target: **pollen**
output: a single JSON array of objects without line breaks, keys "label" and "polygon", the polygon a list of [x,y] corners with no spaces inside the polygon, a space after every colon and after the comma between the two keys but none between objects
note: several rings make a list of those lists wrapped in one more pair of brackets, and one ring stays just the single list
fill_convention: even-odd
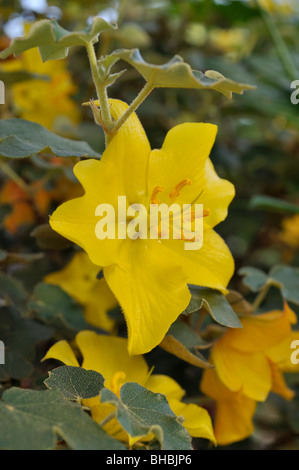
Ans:
[{"label": "pollen", "polygon": [[171,199],[175,199],[179,196],[182,189],[183,188],[188,185],[190,186],[192,183],[190,179],[186,178],[177,184],[174,189],[173,189],[169,195],[169,196]]},{"label": "pollen", "polygon": [[159,193],[164,191],[164,188],[161,186],[156,186],[153,190],[151,197],[151,204],[159,204],[159,199],[158,201],[157,196]]}]

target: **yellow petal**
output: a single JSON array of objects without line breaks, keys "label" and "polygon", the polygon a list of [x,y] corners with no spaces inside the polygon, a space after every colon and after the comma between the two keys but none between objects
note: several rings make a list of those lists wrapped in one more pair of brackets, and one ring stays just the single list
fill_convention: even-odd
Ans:
[{"label": "yellow petal", "polygon": [[117,306],[118,302],[108,286],[105,279],[101,279],[96,281],[96,282],[89,292],[89,297],[85,304],[84,315],[87,322],[94,326],[102,329],[108,331],[112,331],[114,327],[115,323],[109,316],[107,312],[108,312]]},{"label": "yellow petal", "polygon": [[185,393],[185,392],[181,387],[175,380],[168,376],[159,374],[152,374],[148,379],[145,385],[145,387],[155,393],[161,393],[165,395],[168,400],[174,399],[181,400]]},{"label": "yellow petal", "polygon": [[262,353],[246,354],[227,347],[220,339],[213,347],[211,356],[219,377],[222,382],[231,390],[236,392],[240,391],[249,398],[259,401],[263,401],[267,398],[272,386],[272,379],[270,366],[266,357]]},{"label": "yellow petal", "polygon": [[250,436],[254,432],[253,418],[256,408],[256,402],[245,396],[241,396],[238,400],[225,401],[225,400],[218,401],[216,411],[215,422],[214,426],[216,439],[219,445],[227,445],[244,439]]},{"label": "yellow petal", "polygon": [[203,236],[203,246],[198,250],[190,251],[184,249],[184,243],[180,240],[163,240],[163,245],[169,252],[169,257],[175,262],[181,266],[186,274],[188,284],[192,284],[202,286],[213,288],[221,291],[227,293],[226,287],[234,271],[234,261],[230,252],[224,241],[217,233],[212,230],[205,230]]},{"label": "yellow petal", "polygon": [[[122,195],[126,195],[129,200],[129,204],[138,203],[140,199],[146,192],[146,185],[148,161],[151,149],[145,132],[136,114],[134,112],[125,122],[117,133],[112,139],[102,157],[102,162],[113,162],[122,180]],[[116,120],[127,110],[128,106],[126,103],[115,99],[109,99],[109,101],[112,117]]]},{"label": "yellow petal", "polygon": [[291,400],[295,397],[295,392],[289,388],[288,387],[286,383],[282,373],[276,365],[270,361],[271,368],[272,374],[272,390],[273,392],[278,394],[285,398],[287,400]]},{"label": "yellow petal", "polygon": [[259,315],[254,315],[243,318],[241,318],[241,322],[244,328],[238,330],[238,331],[231,329],[227,331],[223,340],[227,345],[240,351],[251,353],[252,352],[264,351],[275,346],[280,344],[284,339],[289,337],[291,331],[290,320],[290,314],[289,310],[281,311],[278,310]]},{"label": "yellow petal", "polygon": [[212,228],[227,217],[228,207],[235,194],[235,190],[233,184],[226,180],[222,179],[218,176],[210,159],[208,159],[205,165],[205,182],[204,191],[196,202],[196,203],[204,205],[204,208],[208,208],[210,210],[210,214],[205,218],[205,222]]},{"label": "yellow petal", "polygon": [[[128,442],[128,434],[124,431],[119,423],[116,418],[114,418],[106,424],[103,428],[108,434],[119,440],[123,442]],[[115,410],[115,406],[109,404],[103,403],[99,403],[99,404],[92,406],[91,409],[92,418],[99,423],[109,415],[109,414]]]},{"label": "yellow petal", "polygon": [[[292,373],[299,372],[299,361],[296,365],[293,362],[298,359],[299,354],[295,352],[299,350],[299,331],[297,330],[291,332],[289,336],[282,342],[264,352],[270,360],[278,366],[281,371]],[[290,347],[294,341],[298,341],[298,345],[295,349]],[[292,358],[292,354],[297,357]]]},{"label": "yellow petal", "polygon": [[238,392],[234,392],[227,388],[219,378],[215,369],[208,369],[204,370],[200,386],[201,391],[206,395],[216,400],[228,400],[238,396]]},{"label": "yellow petal", "polygon": [[43,280],[47,283],[59,286],[72,297],[76,299],[79,303],[84,304],[88,301],[90,289],[95,283],[100,268],[91,262],[85,252],[78,252],[73,257],[69,263],[61,270],[47,275]]},{"label": "yellow petal", "polygon": [[211,124],[201,123],[186,123],[174,127],[168,133],[166,137],[161,150],[153,150],[150,156],[148,178],[148,183],[149,195],[156,186],[162,186],[164,191],[160,196],[161,202],[170,203],[169,195],[176,185],[185,179],[189,179],[192,184],[184,187],[181,192],[176,201],[178,203],[190,203],[198,198],[199,194],[203,191],[205,184],[205,164],[214,143],[217,131],[217,126]]},{"label": "yellow petal", "polygon": [[[121,268],[115,265],[104,269],[104,274],[109,286],[119,301],[124,312],[127,323],[129,340],[128,347],[130,354],[142,354],[148,352],[161,342],[171,325],[188,304],[191,298],[186,282],[186,278],[179,266],[175,265],[166,254],[157,240],[147,244],[142,240],[135,240],[127,244],[127,256],[129,267]],[[129,251],[134,245],[134,250]]]},{"label": "yellow petal", "polygon": [[106,164],[97,160],[89,159],[76,164],[74,168],[74,173],[86,191],[84,196],[66,202],[57,208],[50,218],[50,224],[52,228],[60,234],[82,247],[87,253],[91,261],[98,266],[105,266],[114,262],[117,257],[118,248],[124,240],[110,239],[99,240],[96,235],[95,230],[99,217],[95,217],[95,212],[98,205],[104,203],[110,204],[114,207],[117,207],[118,187],[117,172],[113,164]]},{"label": "yellow petal", "polygon": [[55,359],[60,361],[64,363],[65,365],[70,366],[79,367],[79,364],[73,351],[68,342],[64,340],[61,340],[53,345],[48,351],[46,355],[43,357],[42,361],[46,360],[47,359]]},{"label": "yellow petal", "polygon": [[120,371],[124,373],[126,382],[136,382],[143,386],[148,376],[148,367],[146,362],[142,356],[130,357],[127,348],[127,340],[123,338],[103,335],[99,335],[91,331],[81,331],[76,337],[76,341],[83,357],[82,368],[94,370],[102,374],[105,380],[105,386],[111,388],[112,381],[114,374]]},{"label": "yellow petal", "polygon": [[175,399],[171,399],[169,402],[170,407],[174,413],[178,416],[183,416],[185,420],[183,423],[183,425],[187,430],[192,437],[203,438],[210,440],[216,444],[216,441],[210,416],[206,410],[194,404],[187,404]]},{"label": "yellow petal", "polygon": [[242,391],[234,392],[227,388],[220,379],[215,369],[209,369],[204,371],[200,387],[203,393],[217,401],[216,413],[214,427],[217,443],[221,445],[227,445],[245,438],[252,434],[254,429],[252,420],[256,407],[256,402],[242,394]]}]

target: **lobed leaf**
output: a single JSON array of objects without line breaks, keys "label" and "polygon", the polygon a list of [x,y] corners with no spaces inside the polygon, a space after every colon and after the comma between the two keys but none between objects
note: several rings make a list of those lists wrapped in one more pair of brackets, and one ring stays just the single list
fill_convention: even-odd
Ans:
[{"label": "lobed leaf", "polygon": [[38,391],[19,389],[14,387],[4,392],[3,399],[0,403],[0,418],[1,422],[0,433],[0,449],[11,450],[48,450],[56,447],[57,438],[62,438],[73,450],[126,450],[121,443],[110,436],[82,410],[81,406],[67,400],[58,391]]},{"label": "lobed leaf", "polygon": [[61,366],[49,372],[49,378],[44,381],[45,384],[49,389],[59,391],[66,399],[78,401],[80,400],[92,398],[98,396],[104,385],[104,379],[102,375],[93,370],[87,370],[79,367],[65,366]]},{"label": "lobed leaf", "polygon": [[203,73],[192,69],[180,56],[176,55],[168,62],[162,65],[156,65],[148,63],[143,59],[138,49],[121,49],[113,52],[111,55],[125,61],[134,67],[143,77],[147,81],[154,87],[180,88],[199,89],[210,89],[215,90],[225,95],[226,97],[231,98],[233,93],[242,94],[244,90],[254,89],[255,87],[246,84],[238,83],[228,79],[218,72],[210,70]]},{"label": "lobed leaf", "polygon": [[250,267],[244,267],[239,270],[239,274],[245,276],[243,280],[244,284],[248,286],[253,292],[261,291],[267,285],[279,288],[283,297],[287,301],[292,302],[299,305],[299,268],[289,266],[281,265],[271,269],[268,275],[256,268]]},{"label": "lobed leaf", "polygon": [[99,34],[103,31],[109,29],[115,29],[116,25],[108,23],[101,17],[93,17],[91,24],[81,31],[73,32],[68,31],[60,26],[56,20],[51,20],[45,19],[34,23],[26,37],[19,38],[15,38],[8,47],[0,53],[0,58],[5,59],[11,55],[17,56],[26,51],[33,48],[38,47],[42,58],[43,62],[53,59],[64,59],[68,54],[69,47],[76,46],[83,46],[91,42],[94,43],[98,41]]},{"label": "lobed leaf", "polygon": [[249,267],[245,266],[247,267],[242,267],[238,272],[239,275],[244,276],[243,281],[243,282],[251,291],[256,292],[260,291],[267,283],[269,279],[267,275],[264,272],[257,268],[253,267]]},{"label": "lobed leaf", "polygon": [[116,417],[123,428],[131,437],[144,437],[153,434],[158,440],[162,449],[167,450],[191,450],[191,439],[189,435],[170,408],[164,395],[151,392],[137,383],[133,383],[127,382],[121,387],[119,399],[113,392],[105,388],[101,391],[101,403],[110,403],[116,406]]}]

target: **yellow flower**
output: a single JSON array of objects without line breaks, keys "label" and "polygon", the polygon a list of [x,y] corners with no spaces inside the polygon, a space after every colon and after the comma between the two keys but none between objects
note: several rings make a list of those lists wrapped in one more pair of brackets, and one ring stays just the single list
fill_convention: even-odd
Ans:
[{"label": "yellow flower", "polygon": [[240,28],[234,28],[226,29],[214,28],[210,33],[210,40],[213,46],[222,51],[226,53],[236,53],[241,54],[246,51],[249,44],[248,37],[248,30]]},{"label": "yellow flower", "polygon": [[[234,269],[233,258],[221,237],[212,228],[226,217],[228,205],[235,194],[233,184],[218,177],[208,157],[214,142],[217,128],[210,124],[184,124],[174,127],[167,135],[161,150],[151,150],[145,133],[135,113],[122,127],[109,144],[100,161],[91,159],[76,163],[74,173],[85,189],[85,196],[63,203],[50,218],[51,227],[65,237],[80,245],[87,253],[93,263],[104,267],[104,274],[109,286],[122,306],[127,322],[130,354],[141,354],[147,352],[161,342],[170,326],[190,302],[190,294],[187,283],[215,288],[224,292]],[[159,202],[169,205],[175,201],[178,205],[200,203],[209,210],[204,218],[203,247],[196,251],[185,250],[186,241],[177,239],[151,239],[145,234],[146,239],[98,239],[95,232],[96,221],[95,210],[99,204],[106,203],[117,209],[118,199],[121,195],[126,196],[128,205],[139,203],[147,208]],[[122,115],[128,106],[119,100],[110,100],[111,108],[114,119]]]},{"label": "yellow flower", "polygon": [[[299,372],[299,366],[291,364],[291,344],[294,339],[299,339],[299,332],[291,331],[291,325],[297,321],[296,316],[286,303],[283,311],[273,311],[258,315],[241,318],[243,329],[234,330],[230,329],[212,346],[211,361],[215,366],[214,370],[204,372],[200,390],[217,401],[217,408],[215,426],[215,433],[218,443],[226,444],[243,439],[251,434],[253,430],[252,418],[254,413],[256,401],[265,401],[270,391],[279,394],[289,401],[293,398],[294,392],[287,387],[282,372]],[[231,418],[228,427],[226,418],[231,414]]]},{"label": "yellow flower", "polygon": [[[152,374],[143,356],[129,356],[127,349],[127,341],[123,338],[111,336],[99,335],[90,331],[81,331],[76,337],[76,342],[83,357],[82,368],[89,370],[93,370],[102,374],[105,380],[105,386],[119,396],[121,386],[126,382],[136,382],[155,393],[161,393],[165,395],[172,410],[177,416],[182,415],[185,420],[183,424],[191,436],[205,438],[216,442],[209,414],[206,410],[194,404],[187,404],[181,401],[185,393],[176,381],[166,375]],[[52,346],[43,359],[56,359],[70,366],[80,367],[76,357],[68,342],[63,340],[58,342]],[[92,418],[99,423],[114,410],[114,406],[109,404],[101,404],[99,396],[91,399],[83,400],[83,404],[91,408]],[[121,440],[128,441],[132,444],[137,440],[131,439],[123,430],[115,418],[103,427],[108,433]]]},{"label": "yellow flower", "polygon": [[299,214],[293,215],[295,216],[285,218],[282,222],[282,231],[280,234],[280,240],[282,241],[292,248],[295,249],[299,248]]},{"label": "yellow flower", "polygon": [[85,252],[78,252],[73,257],[71,261],[61,270],[45,276],[44,282],[60,286],[63,290],[85,307],[84,314],[87,321],[92,325],[103,329],[109,331],[113,329],[114,324],[113,320],[109,318],[107,312],[117,306],[117,301],[109,288],[104,278],[96,279],[99,272],[99,267],[91,263]]},{"label": "yellow flower", "polygon": [[23,81],[12,85],[12,96],[14,105],[21,118],[36,122],[51,130],[59,120],[61,125],[68,124],[76,124],[79,120],[79,111],[75,102],[71,99],[71,95],[75,94],[77,90],[70,73],[66,68],[66,62],[63,60],[53,60],[43,63],[37,48],[34,48],[23,53],[20,57],[6,61],[1,64],[1,68],[7,72],[24,71],[34,74],[45,76],[46,80],[38,79],[32,79]]},{"label": "yellow flower", "polygon": [[233,392],[223,384],[219,378],[215,369],[210,369],[205,371],[201,383],[201,391],[206,395],[210,397],[216,401],[216,409],[214,423],[214,428],[216,440],[219,445],[227,445],[242,440],[251,435],[254,429],[252,420],[256,409],[256,402],[239,392]]}]

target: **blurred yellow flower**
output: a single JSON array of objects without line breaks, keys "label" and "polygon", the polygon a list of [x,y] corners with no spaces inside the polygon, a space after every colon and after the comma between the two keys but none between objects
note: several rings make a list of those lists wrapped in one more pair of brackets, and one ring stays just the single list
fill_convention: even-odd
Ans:
[{"label": "blurred yellow flower", "polygon": [[282,372],[299,372],[299,365],[291,364],[291,344],[294,339],[299,339],[299,332],[291,331],[291,325],[296,323],[297,319],[295,314],[285,302],[284,311],[273,311],[258,315],[241,318],[243,329],[228,329],[224,334],[212,347],[211,360],[215,366],[214,370],[204,372],[200,390],[217,401],[217,409],[215,419],[215,433],[218,444],[228,444],[248,437],[253,432],[253,425],[252,420],[255,409],[256,401],[265,401],[270,391],[274,392],[291,401],[295,393],[287,387]]},{"label": "blurred yellow flower", "polygon": [[70,73],[67,69],[65,60],[51,60],[43,63],[37,48],[34,48],[23,53],[17,58],[5,61],[1,64],[1,68],[7,72],[25,71],[34,74],[44,76],[46,80],[40,79],[31,79],[16,83],[12,85],[12,94],[13,104],[17,112],[21,118],[36,122],[51,130],[57,125],[59,127],[77,123],[80,117],[78,108],[75,102],[71,97],[77,90]]},{"label": "blurred yellow flower", "polygon": [[260,5],[262,8],[270,13],[278,13],[284,15],[288,15],[292,14],[295,10],[295,4],[294,0],[257,0]]},{"label": "blurred yellow flower", "polygon": [[71,261],[60,271],[49,274],[44,278],[44,282],[60,286],[63,290],[80,303],[84,308],[84,315],[87,322],[96,327],[102,328],[103,330],[110,331],[113,329],[114,323],[112,319],[108,317],[108,312],[118,305],[117,301],[108,286],[104,278],[97,279],[100,268],[92,263],[85,252],[78,252],[73,257]]},{"label": "blurred yellow flower", "polygon": [[239,56],[247,53],[250,51],[249,47],[250,43],[249,38],[249,31],[245,29],[241,28],[234,28],[226,29],[214,28],[209,34],[209,38],[212,45],[216,48],[225,53],[233,54],[233,56],[239,57]]},{"label": "blurred yellow flower", "polygon": [[[105,380],[105,386],[119,396],[121,386],[126,382],[135,382],[155,393],[161,393],[165,395],[172,410],[177,416],[182,415],[185,419],[183,424],[191,436],[205,438],[216,443],[210,417],[206,410],[194,404],[187,404],[182,401],[185,392],[176,381],[169,376],[151,373],[145,360],[142,356],[130,357],[127,350],[127,342],[124,338],[100,335],[90,331],[82,331],[76,335],[76,342],[83,357],[82,368],[89,370],[93,370],[102,374]],[[56,359],[70,366],[80,367],[76,357],[68,342],[63,340],[58,342],[52,346],[43,359]],[[101,404],[99,396],[91,399],[83,400],[83,404],[91,408],[91,413],[94,420],[100,422],[114,410],[114,406],[109,404]],[[115,437],[132,445],[137,439],[131,439],[114,418],[103,427],[107,432]]]},{"label": "blurred yellow flower", "polygon": [[[128,328],[130,354],[141,354],[149,351],[161,342],[170,326],[187,306],[191,297],[187,284],[206,286],[225,292],[234,269],[233,259],[225,243],[212,228],[226,218],[229,203],[234,195],[234,188],[231,183],[218,177],[209,158],[209,154],[214,143],[217,127],[211,124],[182,124],[169,131],[161,150],[151,150],[145,133],[135,113],[125,123],[109,144],[100,161],[91,159],[76,163],[74,173],[86,191],[84,196],[64,203],[54,212],[50,219],[51,228],[76,243],[86,251],[93,263],[104,267],[104,276],[123,309]],[[119,195],[125,195],[129,204],[139,203],[148,208],[158,201],[168,206],[175,201],[181,208],[183,204],[203,204],[208,210],[204,219],[203,247],[196,251],[186,251],[184,239],[152,239],[145,234],[145,239],[98,239],[95,232],[96,219],[95,210],[100,203],[107,203],[117,209]],[[114,120],[122,115],[129,106],[118,100],[109,100]],[[127,219],[123,225],[126,229],[128,223]]]},{"label": "blurred yellow flower", "polygon": [[280,240],[293,249],[295,249],[299,248],[299,214],[294,215],[294,216],[283,219],[282,224],[282,230],[279,235]]}]

